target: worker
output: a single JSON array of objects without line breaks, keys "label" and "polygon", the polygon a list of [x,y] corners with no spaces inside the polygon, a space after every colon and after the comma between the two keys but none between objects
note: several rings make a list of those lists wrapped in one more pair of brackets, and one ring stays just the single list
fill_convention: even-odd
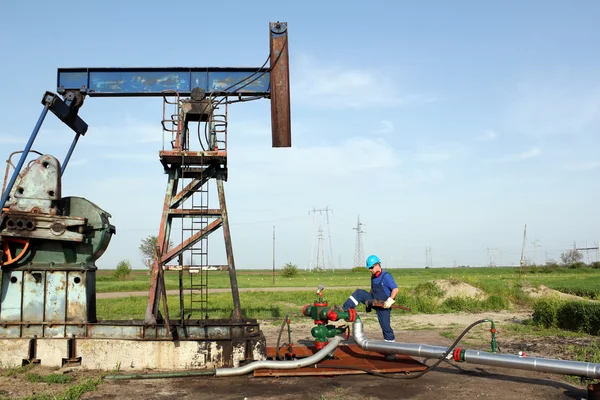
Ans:
[{"label": "worker", "polygon": [[[342,307],[346,311],[351,308],[355,308],[360,303],[367,305],[367,311],[371,310],[369,300],[377,300],[384,301],[383,308],[379,307],[375,308],[383,335],[385,341],[390,342],[395,342],[395,337],[394,332],[391,326],[391,306],[395,303],[395,299],[399,291],[398,287],[392,276],[389,272],[383,270],[380,259],[375,255],[370,255],[366,260],[366,268],[370,270],[371,274],[371,288],[370,292],[360,289],[356,290],[345,302]],[[385,358],[391,360],[397,359],[393,353]]]}]

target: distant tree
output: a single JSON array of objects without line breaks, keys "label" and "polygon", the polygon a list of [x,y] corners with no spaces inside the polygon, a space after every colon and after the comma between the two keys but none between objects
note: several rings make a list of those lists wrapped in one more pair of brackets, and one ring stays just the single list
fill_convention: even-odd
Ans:
[{"label": "distant tree", "polygon": [[121,261],[120,261],[116,268],[116,269],[113,273],[113,277],[118,280],[124,279],[124,278],[128,277],[131,273],[131,263],[127,260],[123,260]]},{"label": "distant tree", "polygon": [[560,257],[563,264],[567,266],[574,264],[578,262],[583,258],[583,254],[577,250],[575,249],[571,249],[573,250],[566,251],[562,253]]},{"label": "distant tree", "polygon": [[298,274],[298,270],[296,265],[290,262],[287,262],[281,272],[281,275],[285,277],[290,277],[294,276]]},{"label": "distant tree", "polygon": [[[142,259],[145,266],[150,270],[154,261],[158,242],[158,236],[150,235],[147,237],[142,239],[139,249],[142,255]],[[168,247],[167,251],[171,249],[174,246],[172,241],[170,241]]]}]

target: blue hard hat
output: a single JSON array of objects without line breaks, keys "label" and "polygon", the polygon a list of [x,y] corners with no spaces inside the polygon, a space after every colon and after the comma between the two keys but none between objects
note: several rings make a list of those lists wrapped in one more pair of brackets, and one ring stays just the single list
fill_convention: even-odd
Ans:
[{"label": "blue hard hat", "polygon": [[380,263],[380,259],[375,255],[371,255],[367,258],[366,263],[366,268],[371,269],[375,264]]}]

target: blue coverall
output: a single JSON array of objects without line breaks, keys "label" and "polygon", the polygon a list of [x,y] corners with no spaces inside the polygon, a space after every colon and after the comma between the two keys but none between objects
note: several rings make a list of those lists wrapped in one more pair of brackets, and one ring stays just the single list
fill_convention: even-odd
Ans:
[{"label": "blue coverall", "polygon": [[[371,293],[361,289],[356,290],[346,301],[342,306],[345,311],[351,308],[355,308],[360,303],[366,304],[367,301],[375,299],[377,300],[386,301],[390,295],[392,290],[398,287],[397,286],[391,274],[383,270],[379,277],[371,276]],[[385,341],[395,341],[395,335],[390,323],[391,315],[391,308],[386,309],[382,308],[375,308]]]}]

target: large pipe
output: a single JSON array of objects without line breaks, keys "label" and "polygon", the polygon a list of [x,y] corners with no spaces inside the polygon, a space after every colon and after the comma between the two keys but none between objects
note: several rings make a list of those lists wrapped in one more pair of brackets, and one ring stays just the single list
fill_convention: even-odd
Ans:
[{"label": "large pipe", "polygon": [[233,376],[246,374],[259,368],[278,369],[295,369],[305,367],[317,363],[335,350],[339,344],[344,338],[341,336],[334,336],[329,342],[329,343],[318,352],[308,357],[296,360],[276,361],[268,360],[256,361],[240,367],[232,368],[220,368],[216,369],[216,376]]},{"label": "large pipe", "polygon": [[600,364],[593,363],[520,356],[505,354],[497,354],[483,351],[473,350],[448,351],[453,349],[446,347],[410,343],[390,342],[368,339],[364,336],[362,320],[358,319],[353,322],[353,338],[362,349],[387,354],[402,354],[421,357],[439,359],[448,353],[447,358],[452,358],[456,361],[500,367],[551,373],[557,374],[579,376],[593,378],[600,378]]},{"label": "large pipe", "polygon": [[330,340],[326,346],[316,353],[308,357],[296,360],[277,361],[267,360],[256,361],[240,367],[230,368],[220,368],[208,370],[194,371],[187,371],[168,373],[142,374],[118,375],[109,375],[104,377],[107,379],[150,379],[173,378],[199,376],[237,376],[246,374],[260,368],[277,369],[296,369],[308,366],[317,363],[334,351],[342,340],[346,339],[341,336],[336,336]]}]

